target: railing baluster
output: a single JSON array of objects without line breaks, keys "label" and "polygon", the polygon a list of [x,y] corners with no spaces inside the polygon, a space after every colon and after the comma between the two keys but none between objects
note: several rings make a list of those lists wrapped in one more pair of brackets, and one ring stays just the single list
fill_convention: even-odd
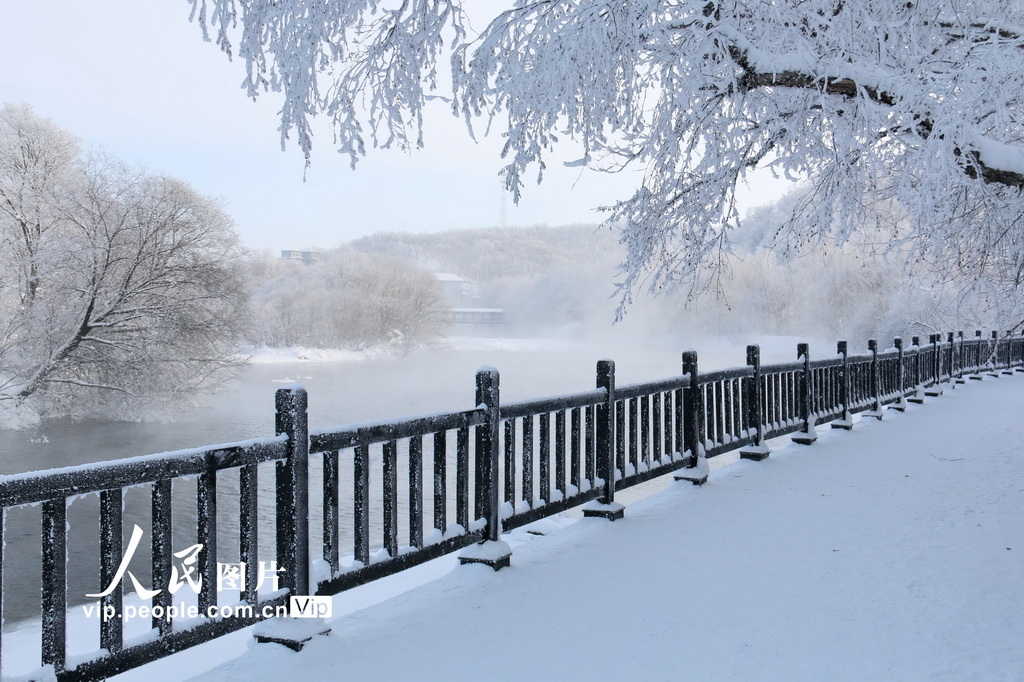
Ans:
[{"label": "railing baluster", "polygon": [[579,493],[581,482],[581,457],[582,425],[581,408],[576,407],[571,410],[570,460],[570,483]]},{"label": "railing baluster", "polygon": [[585,475],[588,482],[588,488],[593,488],[595,485],[596,471],[595,466],[595,452],[596,438],[595,425],[596,407],[592,405],[585,408],[585,432],[586,436],[585,445]]},{"label": "railing baluster", "polygon": [[621,477],[625,475],[626,449],[626,418],[627,407],[625,402],[617,400],[614,406],[615,416],[615,461],[614,468],[617,473],[616,476]]},{"label": "railing baluster", "polygon": [[354,553],[355,560],[360,562],[364,567],[369,565],[370,559],[369,545],[370,541],[369,506],[370,484],[370,457],[369,446],[361,445],[354,448],[353,465],[354,470],[353,475]]},{"label": "railing baluster", "polygon": [[241,592],[241,599],[252,605],[256,604],[258,597],[256,589],[259,574],[258,557],[258,467],[254,463],[240,468],[239,473],[239,560],[244,566],[243,588]]},{"label": "railing baluster", "polygon": [[446,474],[447,464],[447,431],[442,431],[434,434],[433,439],[433,478],[434,482],[433,527],[442,533],[447,529],[447,478]]},{"label": "railing baluster", "polygon": [[339,454],[337,449],[323,453],[322,487],[323,501],[322,535],[323,539],[323,558],[329,565],[332,575],[340,570],[339,507]]},{"label": "railing baluster", "polygon": [[522,417],[522,498],[530,508],[534,508],[534,466],[533,457],[534,451],[533,416]]},{"label": "railing baluster", "polygon": [[545,413],[538,416],[539,428],[539,496],[542,503],[547,504],[550,500],[551,481],[550,476],[551,444],[550,413]]},{"label": "railing baluster", "polygon": [[462,427],[457,430],[456,451],[456,523],[462,527],[465,531],[469,532],[469,427]]},{"label": "railing baluster", "polygon": [[673,410],[672,403],[672,392],[662,392],[663,417],[664,421],[663,434],[663,453],[670,459],[674,449],[672,440],[674,431],[674,427],[672,423]]},{"label": "railing baluster", "polygon": [[66,601],[67,575],[66,571],[67,515],[66,498],[60,497],[42,502],[42,579],[41,602],[42,625],[41,660],[43,665],[52,665],[58,673],[66,668]]},{"label": "railing baluster", "polygon": [[517,500],[515,492],[516,476],[516,461],[515,457],[516,443],[516,419],[509,419],[505,421],[504,430],[504,456],[505,458],[504,501],[515,507]]},{"label": "railing baluster", "polygon": [[684,421],[683,408],[683,389],[677,389],[674,393],[674,446],[673,453],[677,453],[681,456],[684,449],[683,426]]},{"label": "railing baluster", "polygon": [[662,455],[662,439],[661,435],[662,425],[662,416],[661,393],[656,393],[651,396],[652,410],[652,442],[653,448],[652,457],[655,462],[660,462]]},{"label": "railing baluster", "polygon": [[397,558],[399,549],[397,523],[398,510],[397,457],[397,442],[393,440],[384,443],[383,448],[383,536],[384,548],[392,559]]},{"label": "railing baluster", "polygon": [[217,535],[217,473],[212,461],[208,459],[207,470],[202,473],[197,482],[196,501],[197,523],[197,542],[203,546],[199,554],[197,568],[201,585],[198,597],[198,607],[201,613],[207,613],[210,608],[217,605],[217,560],[218,556]]},{"label": "railing baluster", "polygon": [[413,436],[409,442],[409,502],[408,506],[409,516],[409,540],[410,546],[418,548],[423,546],[423,445],[423,436]]},{"label": "railing baluster", "polygon": [[722,445],[725,441],[727,420],[726,409],[727,403],[725,393],[727,382],[721,380],[714,383],[714,399],[715,427],[716,435],[712,442],[716,445]]},{"label": "railing baluster", "polygon": [[638,440],[639,423],[638,404],[638,398],[634,397],[629,400],[628,434],[629,452],[629,462],[635,474],[639,471]]},{"label": "railing baluster", "polygon": [[733,380],[725,380],[721,382],[722,392],[723,420],[723,429],[721,443],[724,444],[731,441],[735,432],[733,423],[734,415],[734,408],[733,401],[734,397],[733,384]]},{"label": "railing baluster", "polygon": [[640,398],[640,449],[642,460],[649,468],[652,460],[650,446],[650,425],[651,423],[650,400],[649,396],[645,395]]},{"label": "railing baluster", "polygon": [[565,450],[566,428],[566,415],[565,410],[560,410],[555,415],[555,468],[556,490],[560,492],[563,500],[567,497],[566,484]]},{"label": "railing baluster", "polygon": [[[123,554],[122,541],[123,491],[119,488],[100,492],[100,590],[104,591],[114,582]],[[114,613],[114,618],[101,618],[100,633],[100,647],[112,653],[119,651],[123,648],[123,585],[119,580],[111,593],[101,597],[100,606],[103,613]]]},{"label": "railing baluster", "polygon": [[172,554],[172,482],[169,478],[153,482],[151,494],[152,522],[152,590],[160,590],[152,599],[154,613],[151,626],[158,629],[161,636],[167,635],[172,630],[172,623],[165,617],[156,615],[157,607],[161,607],[164,614],[171,603],[172,596],[169,590],[171,574]]}]

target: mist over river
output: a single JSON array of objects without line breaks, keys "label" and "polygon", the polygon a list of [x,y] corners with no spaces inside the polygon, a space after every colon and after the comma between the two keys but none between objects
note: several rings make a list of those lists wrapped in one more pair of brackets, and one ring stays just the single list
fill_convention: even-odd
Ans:
[{"label": "mist over river", "polygon": [[[94,462],[274,435],[274,391],[297,382],[309,393],[309,427],[326,428],[357,422],[409,416],[422,413],[470,409],[474,406],[475,372],[482,366],[495,366],[501,374],[501,400],[511,401],[593,389],[597,359],[609,357],[616,360],[619,384],[667,377],[679,372],[681,351],[664,342],[649,342],[640,347],[612,347],[550,341],[543,350],[451,350],[423,349],[403,357],[351,362],[292,362],[249,365],[220,392],[201,397],[200,404],[164,419],[130,422],[54,420],[29,429],[0,431],[0,473],[7,474]],[[736,350],[734,365],[743,364],[742,348]]]}]

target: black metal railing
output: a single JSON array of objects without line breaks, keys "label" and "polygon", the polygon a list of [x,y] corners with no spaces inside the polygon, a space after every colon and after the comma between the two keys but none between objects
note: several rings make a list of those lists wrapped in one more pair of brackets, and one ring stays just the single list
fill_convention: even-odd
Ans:
[{"label": "black metal railing", "polygon": [[[979,330],[974,337],[932,334],[925,346],[917,336],[908,349],[898,337],[888,351],[869,340],[867,354],[849,355],[846,342],[839,342],[836,355],[812,361],[806,344],[798,345],[797,362],[762,366],[758,346],[749,346],[744,367],[700,374],[696,352],[685,352],[680,374],[663,380],[616,387],[614,362],[598,362],[595,389],[568,395],[504,404],[499,399],[499,372],[488,367],[478,372],[474,409],[308,431],[305,390],[295,387],[276,392],[276,437],[78,467],[0,477],[0,506],[6,510],[41,503],[41,662],[63,680],[104,678],[285,612],[289,596],[334,594],[482,541],[499,539],[500,533],[594,500],[610,506],[616,492],[661,475],[701,466],[702,460],[735,450],[755,460],[768,456],[767,440],[789,434],[800,443],[813,443],[819,423],[850,429],[853,414],[863,412],[880,419],[886,406],[896,409],[970,379],[1023,369],[1024,337],[984,338]],[[97,612],[114,615],[99,619],[99,650],[83,660],[69,660],[67,650],[68,510],[73,499],[99,497],[96,515],[90,524],[99,546],[99,565],[93,580],[101,591]],[[148,494],[152,631],[126,638],[124,624],[125,490],[143,488]],[[172,544],[173,492],[194,494],[195,563],[178,569]],[[186,572],[196,582],[196,615],[172,614],[172,589]],[[260,514],[272,507],[273,543],[261,542]],[[235,567],[234,592],[222,592],[226,567]],[[278,582],[258,591],[269,567]],[[18,539],[0,536],[11,553]],[[231,548],[217,544],[225,537],[233,537]]]}]

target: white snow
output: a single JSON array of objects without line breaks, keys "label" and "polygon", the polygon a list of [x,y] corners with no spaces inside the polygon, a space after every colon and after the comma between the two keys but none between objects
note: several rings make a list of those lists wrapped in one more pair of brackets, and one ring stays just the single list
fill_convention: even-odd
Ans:
[{"label": "white snow", "polygon": [[[315,348],[300,346],[274,348],[246,346],[238,354],[253,364],[277,364],[323,362],[362,362],[400,357],[394,348],[384,345],[359,350],[349,349]],[[582,347],[581,343],[570,340],[553,338],[471,337],[443,337],[432,344],[436,349],[452,351],[549,351],[572,350]]]},{"label": "white snow", "polygon": [[509,556],[512,552],[510,545],[504,541],[488,541],[480,543],[476,543],[465,548],[459,554],[460,559],[468,559],[482,561],[494,561]]},{"label": "white snow", "polygon": [[[300,654],[272,644],[260,645],[194,679],[208,681],[230,680],[334,679],[340,670],[351,679],[476,679],[485,664],[489,680],[560,679],[727,680],[1011,680],[1024,671],[1024,573],[1019,556],[1024,550],[1024,460],[1019,456],[1024,429],[1017,415],[1023,382],[1015,377],[969,384],[884,421],[857,418],[853,432],[824,431],[812,447],[787,446],[787,438],[770,442],[772,457],[762,462],[739,461],[715,468],[703,488],[680,483],[627,507],[622,522],[583,519],[542,538],[521,531],[505,536],[512,546],[512,566],[497,573],[481,565],[455,568],[451,556],[420,568],[445,574],[387,601],[353,612],[367,598],[358,590],[337,596],[331,634],[313,639]],[[216,661],[216,648],[182,654]],[[165,679],[149,666],[135,673],[136,678]],[[161,670],[178,671],[171,656]]]},{"label": "white snow", "polygon": [[358,362],[394,356],[394,352],[381,348],[375,348],[363,350],[310,348],[297,346],[279,348],[257,347],[247,347],[242,350],[241,355],[253,364],[275,364],[305,362]]},{"label": "white snow", "polygon": [[977,134],[972,141],[979,151],[982,162],[991,167],[1024,175],[1024,153],[1019,146],[1003,143]]}]

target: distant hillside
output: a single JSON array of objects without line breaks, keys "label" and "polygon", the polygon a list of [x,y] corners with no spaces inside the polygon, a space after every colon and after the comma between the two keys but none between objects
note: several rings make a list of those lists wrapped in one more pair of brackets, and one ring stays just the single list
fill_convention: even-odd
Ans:
[{"label": "distant hillside", "polygon": [[592,225],[575,225],[562,227],[503,228],[453,230],[431,234],[382,233],[352,241],[347,248],[371,255],[402,259],[435,272],[449,272],[479,284],[478,307],[504,308],[508,329],[523,333],[545,333],[545,330],[575,328],[595,320],[607,325],[614,316],[614,304],[609,298],[613,292],[617,267],[625,255],[614,231]]},{"label": "distant hillside", "polygon": [[380,233],[352,241],[348,246],[364,253],[397,257],[438,272],[452,272],[470,280],[482,283],[502,278],[538,276],[568,266],[583,264],[612,267],[621,262],[624,252],[614,231],[592,225],[575,225],[562,227],[494,228],[452,230],[432,234]]}]

